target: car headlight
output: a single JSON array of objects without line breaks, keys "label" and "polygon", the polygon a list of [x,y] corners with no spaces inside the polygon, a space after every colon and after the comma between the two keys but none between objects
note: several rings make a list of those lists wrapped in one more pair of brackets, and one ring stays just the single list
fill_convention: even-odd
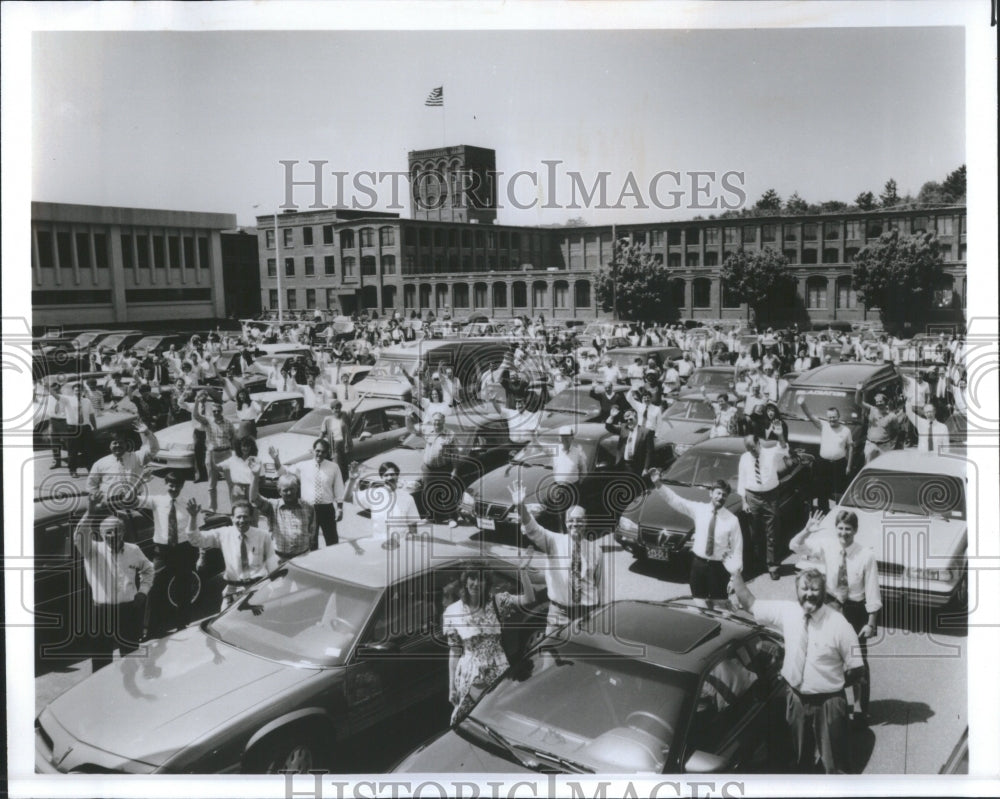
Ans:
[{"label": "car headlight", "polygon": [[637,522],[624,516],[621,516],[618,522],[617,530],[624,534],[637,535],[639,528]]},{"label": "car headlight", "polygon": [[957,579],[956,570],[949,568],[936,568],[912,567],[906,570],[906,575],[909,579],[917,581],[937,581],[949,583]]}]

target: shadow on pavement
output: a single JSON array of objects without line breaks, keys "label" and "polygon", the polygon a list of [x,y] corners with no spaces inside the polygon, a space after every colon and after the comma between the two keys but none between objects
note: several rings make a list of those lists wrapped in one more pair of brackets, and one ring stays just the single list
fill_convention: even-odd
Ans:
[{"label": "shadow on pavement", "polygon": [[927,723],[935,714],[931,707],[924,702],[895,699],[886,699],[876,700],[872,699],[869,706],[869,722],[871,726],[904,726],[915,723]]},{"label": "shadow on pavement", "polygon": [[850,762],[853,774],[863,774],[873,753],[876,741],[876,736],[872,730],[866,728],[859,730],[851,730],[849,740]]}]

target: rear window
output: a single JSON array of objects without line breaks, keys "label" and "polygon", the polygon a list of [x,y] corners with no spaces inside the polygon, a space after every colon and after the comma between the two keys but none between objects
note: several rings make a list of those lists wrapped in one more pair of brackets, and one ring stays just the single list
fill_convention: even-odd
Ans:
[{"label": "rear window", "polygon": [[878,510],[917,516],[930,516],[937,515],[955,519],[966,519],[965,491],[963,482],[955,477],[936,474],[867,470],[853,482],[841,503],[843,507],[854,507],[864,510]]},{"label": "rear window", "polygon": [[816,418],[823,419],[828,408],[836,408],[840,415],[841,420],[847,423],[860,422],[860,408],[855,402],[855,394],[846,390],[817,387],[800,387],[792,386],[782,396],[779,401],[779,410],[784,418],[799,419],[806,418],[799,405],[799,396],[804,397],[810,411]]}]

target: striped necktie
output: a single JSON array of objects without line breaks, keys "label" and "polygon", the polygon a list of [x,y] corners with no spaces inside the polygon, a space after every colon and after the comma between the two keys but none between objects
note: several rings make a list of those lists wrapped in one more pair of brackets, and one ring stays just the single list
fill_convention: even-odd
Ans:
[{"label": "striped necktie", "polygon": [[792,676],[792,680],[791,684],[793,688],[800,689],[804,679],[804,673],[807,659],[809,632],[811,617],[810,612],[803,615],[802,629],[797,649],[793,652],[795,659],[790,672]]},{"label": "striped necktie", "polygon": [[758,487],[762,487],[762,475],[761,471],[760,456],[758,452],[754,459],[754,468],[755,476]]},{"label": "striped necktie", "polygon": [[837,591],[838,597],[842,602],[847,599],[848,595],[847,550],[842,548],[840,565],[838,570],[837,583]]},{"label": "striped necktie", "polygon": [[712,510],[712,514],[709,522],[705,547],[705,557],[710,558],[714,555],[715,543],[714,541],[718,509],[713,506]]},{"label": "striped necktie", "polygon": [[578,538],[574,538],[572,544],[571,571],[571,602],[574,607],[580,605],[582,598],[581,570],[582,562],[582,557],[580,541]]},{"label": "striped necktie", "polygon": [[168,515],[168,547],[175,547],[178,543],[178,522],[177,515],[176,500],[171,499],[170,508]]},{"label": "striped necktie", "polygon": [[240,550],[241,564],[241,569],[244,573],[250,569],[248,546],[247,538],[245,534],[241,534],[241,546]]}]

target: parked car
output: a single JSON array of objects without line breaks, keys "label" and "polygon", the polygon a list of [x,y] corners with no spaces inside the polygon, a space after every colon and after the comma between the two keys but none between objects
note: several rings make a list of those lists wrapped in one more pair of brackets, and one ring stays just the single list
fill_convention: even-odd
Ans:
[{"label": "parked car", "polygon": [[[344,408],[350,413],[353,444],[352,460],[363,461],[393,449],[408,435],[405,423],[406,416],[418,410],[412,404],[386,399],[364,399],[352,407]],[[267,496],[277,496],[277,473],[272,459],[268,453],[271,446],[277,447],[282,465],[291,465],[313,457],[312,447],[319,435],[324,418],[332,414],[330,408],[316,408],[305,415],[284,432],[258,438],[259,457],[263,468],[260,480],[260,492]]]},{"label": "parked car", "polygon": [[[447,703],[448,646],[442,630],[442,612],[453,599],[447,591],[473,557],[493,572],[496,587],[519,591],[518,552],[512,548],[414,538],[389,553],[375,542],[327,547],[285,563],[220,615],[155,642],[78,683],[45,707],[36,720],[36,770],[45,773],[207,773],[299,771],[325,767],[351,773],[352,763],[338,755],[344,744],[381,722],[396,722],[402,728],[415,705],[428,698]],[[519,656],[536,630],[544,629],[547,606],[543,575],[534,569],[527,575],[537,590],[535,602],[510,621],[504,641],[510,659]]]},{"label": "parked car", "polygon": [[[34,505],[34,575],[35,653],[36,669],[76,660],[86,655],[89,636],[87,621],[91,595],[81,556],[73,544],[73,534],[89,503],[85,490],[74,488],[36,497]],[[197,587],[194,602],[194,619],[206,616],[218,607],[223,585],[219,577],[223,567],[221,553],[217,550],[206,554],[205,567],[196,575]],[[153,555],[153,522],[151,510],[119,510],[125,524],[127,541],[138,545],[151,560]],[[212,529],[229,523],[229,516],[213,515],[207,518],[201,529]]]},{"label": "parked car", "polygon": [[679,392],[679,397],[683,398],[693,395],[704,395],[712,399],[724,392],[732,395],[734,388],[734,370],[732,366],[708,366],[694,369],[686,382]]},{"label": "parked car", "polygon": [[862,400],[873,405],[875,393],[884,393],[892,406],[900,400],[903,390],[903,378],[892,364],[850,363],[823,365],[800,374],[779,398],[779,410],[788,427],[788,440],[793,447],[802,448],[811,454],[818,455],[819,450],[820,432],[805,416],[797,401],[803,396],[814,417],[823,419],[827,409],[832,407],[838,410],[842,422],[851,430],[854,442],[854,458],[849,467],[849,472],[859,467],[863,458],[863,410],[856,402],[855,396],[858,383],[862,384]]},{"label": "parked car", "polygon": [[715,419],[715,409],[712,403],[713,398],[695,395],[690,395],[683,399],[679,399],[662,411],[655,428],[655,434],[658,441],[663,442],[670,447],[669,459],[679,456],[696,444],[709,438]]},{"label": "parked car", "polygon": [[[492,470],[508,462],[511,454],[523,446],[511,441],[506,420],[498,416],[491,405],[482,405],[464,409],[458,414],[452,414],[445,418],[445,428],[455,436],[456,471],[458,482],[463,488]],[[366,508],[367,489],[382,484],[377,470],[383,461],[393,461],[400,469],[400,483],[412,495],[422,515],[427,515],[423,499],[422,466],[426,442],[419,429],[417,433],[407,435],[397,447],[360,463],[354,501],[362,508]]]},{"label": "parked car", "polygon": [[[680,496],[691,501],[708,502],[711,485],[720,479],[728,482],[733,490],[727,498],[725,507],[739,517],[744,539],[744,556],[750,553],[750,525],[740,497],[737,493],[739,461],[745,450],[743,437],[717,437],[698,444],[679,457],[662,476],[663,483]],[[694,530],[694,521],[673,509],[658,491],[651,491],[635,501],[622,515],[615,531],[615,540],[639,560],[671,561],[689,551]],[[800,455],[792,468],[779,475],[780,479],[777,499],[780,527],[787,535],[780,545],[786,547],[788,538],[799,530],[808,517],[811,495],[812,457]]]},{"label": "parked car", "polygon": [[307,370],[315,367],[311,351],[307,349],[289,352],[259,355],[244,373],[249,377],[260,376],[266,381],[276,367],[279,374],[287,364],[292,369],[301,362]]},{"label": "parked car", "polygon": [[[304,399],[301,394],[287,392],[267,391],[253,396],[253,400],[261,405],[261,410],[255,421],[258,438],[286,431],[307,413],[303,405]],[[156,434],[161,448],[152,462],[158,467],[183,470],[194,470],[193,421],[185,421],[163,429]],[[235,402],[228,401],[223,404],[223,416],[235,429],[239,423]]]},{"label": "parked car", "polygon": [[[617,367],[624,380],[628,367],[633,364],[636,358],[641,359],[642,365],[645,370],[648,358],[653,357],[661,368],[670,360],[676,361],[682,358],[684,352],[680,348],[667,346],[639,347],[626,346],[608,350],[601,359],[600,365],[603,366],[606,360],[610,359],[613,366]],[[586,385],[603,382],[603,377],[600,371],[581,371],[577,378],[580,385]]]},{"label": "parked car", "polygon": [[109,354],[124,352],[146,335],[143,331],[135,330],[126,330],[113,332],[100,341],[97,347],[98,352],[103,356]]},{"label": "parked car", "polygon": [[[593,422],[601,420],[601,405],[599,401],[590,396],[592,386],[575,386],[561,392],[546,403],[543,408],[540,421],[540,429],[545,430],[567,425],[574,425]],[[619,385],[614,388],[618,394],[622,394],[628,388],[623,385]]]},{"label": "parked car", "polygon": [[755,624],[749,617],[690,598],[664,602],[618,601],[602,609],[584,631],[577,623],[569,636],[546,638],[491,686],[469,713],[448,731],[417,749],[395,768],[396,772],[494,773],[515,772],[647,774],[777,772],[789,763],[790,742],[784,718],[787,688],[780,676],[784,643],[778,634]]},{"label": "parked car", "polygon": [[[267,376],[254,371],[246,364],[239,350],[224,350],[215,361],[215,367],[220,375],[225,375],[233,368],[236,378],[251,394],[256,394],[270,390],[267,384]],[[223,380],[219,377],[205,377],[205,383],[210,386],[221,387]]]},{"label": "parked car", "polygon": [[[554,506],[558,498],[548,495],[552,486],[553,456],[559,444],[559,437],[550,430],[517,452],[508,464],[487,473],[481,479],[470,484],[463,500],[463,511],[475,518],[478,528],[506,542],[521,541],[519,517],[511,501],[509,489],[514,482],[522,483],[526,491],[526,502],[543,526],[558,530],[557,519],[545,509],[548,504]],[[587,472],[574,493],[564,504],[582,505],[587,511],[596,533],[612,531],[615,522],[637,493],[642,493],[646,487],[640,477],[615,467],[618,436],[608,432],[603,424],[588,423],[577,425],[573,443],[583,450],[586,460]],[[657,445],[651,456],[651,465],[663,467],[668,464],[669,445]]]},{"label": "parked car", "polygon": [[150,355],[165,353],[173,346],[180,349],[186,345],[190,339],[190,335],[171,333],[145,335],[130,346],[139,358],[144,358]]},{"label": "parked car", "polygon": [[828,514],[816,536],[835,536],[835,518],[838,511],[847,510],[858,514],[859,526],[856,541],[859,545],[872,548],[876,554],[881,591],[884,599],[902,600],[918,606],[966,608],[968,601],[968,521],[966,504],[967,462],[964,457],[910,450],[882,453],[858,473],[835,508]]}]

